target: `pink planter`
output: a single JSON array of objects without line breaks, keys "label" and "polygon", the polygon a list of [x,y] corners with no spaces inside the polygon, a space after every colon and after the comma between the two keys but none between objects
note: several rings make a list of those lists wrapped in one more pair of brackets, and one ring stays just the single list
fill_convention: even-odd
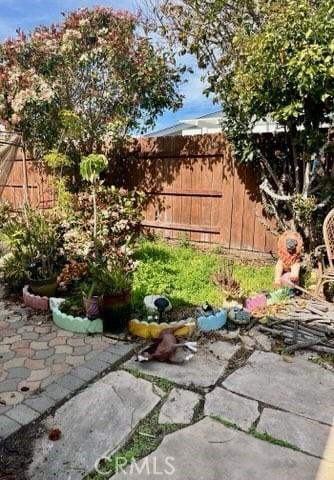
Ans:
[{"label": "pink planter", "polygon": [[27,284],[23,289],[23,301],[25,305],[37,310],[48,311],[49,309],[49,298],[45,296],[41,297],[42,296],[35,295],[29,292],[29,287]]},{"label": "pink planter", "polygon": [[263,294],[259,294],[254,297],[250,298],[246,300],[245,308],[248,312],[252,312],[254,310],[258,308],[265,307],[267,304],[267,299],[265,295]]}]

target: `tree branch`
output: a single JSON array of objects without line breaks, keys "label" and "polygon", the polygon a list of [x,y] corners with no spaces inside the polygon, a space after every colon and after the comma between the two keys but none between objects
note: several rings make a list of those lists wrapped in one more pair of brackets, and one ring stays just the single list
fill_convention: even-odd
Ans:
[{"label": "tree branch", "polygon": [[261,188],[259,189],[268,195],[268,196],[274,200],[279,201],[291,202],[292,201],[292,197],[288,195],[280,194],[275,193],[271,188],[267,179],[265,179],[261,184],[259,188]]}]

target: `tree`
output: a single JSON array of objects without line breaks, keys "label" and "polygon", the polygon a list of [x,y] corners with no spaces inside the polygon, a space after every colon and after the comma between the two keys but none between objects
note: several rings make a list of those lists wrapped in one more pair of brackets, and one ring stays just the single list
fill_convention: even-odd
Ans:
[{"label": "tree", "polygon": [[[334,103],[334,8],[331,0],[271,0],[246,1],[213,0],[209,2],[202,0],[166,0],[155,12],[160,30],[171,42],[179,41],[183,48],[182,53],[192,53],[196,56],[199,66],[205,69],[209,86],[206,93],[213,92],[216,101],[222,104],[225,116],[223,125],[234,145],[238,160],[244,162],[258,162],[262,175],[261,192],[269,212],[276,217],[280,228],[292,227],[300,230],[306,240],[315,241],[315,220],[323,218],[324,213],[334,205],[332,164],[328,159],[328,152],[332,146],[326,125],[331,125]],[[277,138],[272,139],[273,144],[283,143],[283,148],[271,148],[275,151],[270,155],[252,132],[255,122],[269,117],[278,122],[283,133]]]},{"label": "tree", "polygon": [[46,160],[54,170],[66,169],[78,179],[80,158],[94,153],[111,153],[118,142],[134,131],[144,132],[154,124],[156,117],[166,109],[177,109],[182,102],[176,90],[181,76],[175,65],[174,57],[170,52],[159,50],[145,33],[139,18],[124,11],[115,11],[110,8],[98,7],[90,9],[81,9],[65,15],[63,24],[36,28],[29,36],[18,30],[17,38],[7,40],[0,45],[0,122],[10,129],[21,131],[31,153],[38,158],[42,158],[49,152]]}]

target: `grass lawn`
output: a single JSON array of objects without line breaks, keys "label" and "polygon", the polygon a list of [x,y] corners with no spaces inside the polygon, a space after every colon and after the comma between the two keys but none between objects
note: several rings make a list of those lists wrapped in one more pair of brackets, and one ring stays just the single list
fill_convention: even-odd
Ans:
[{"label": "grass lawn", "polygon": [[[144,296],[150,294],[165,294],[170,298],[174,306],[197,305],[201,304],[205,301],[218,306],[222,303],[224,297],[219,287],[214,284],[212,280],[214,273],[218,271],[224,260],[222,256],[208,251],[204,252],[189,246],[172,246],[160,241],[158,242],[142,241],[136,252],[136,259],[140,262],[134,278],[134,301],[135,307],[141,307]],[[273,265],[263,266],[257,266],[256,264],[244,265],[240,261],[235,264],[234,274],[236,279],[241,282],[241,286],[246,296],[264,290],[272,290],[273,274]]]}]

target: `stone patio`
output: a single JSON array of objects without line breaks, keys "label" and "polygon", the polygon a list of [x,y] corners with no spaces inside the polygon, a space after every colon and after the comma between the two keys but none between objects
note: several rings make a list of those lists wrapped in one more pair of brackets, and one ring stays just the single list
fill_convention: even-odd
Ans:
[{"label": "stone patio", "polygon": [[[26,465],[25,478],[37,480],[56,477],[61,470],[63,480],[79,480],[90,474],[89,479],[96,480],[101,478],[94,468],[100,460],[109,458],[123,448],[122,456],[127,454],[127,443],[135,434],[140,437],[140,449],[148,454],[125,468],[122,460],[114,479],[131,478],[141,480],[158,476],[163,480],[264,480],[328,480],[334,477],[334,450],[328,443],[332,429],[334,409],[334,373],[305,359],[281,356],[270,352],[256,351],[243,358],[241,346],[222,341],[215,341],[200,346],[198,354],[184,365],[171,365],[153,362],[141,364],[132,359],[126,360],[133,345],[121,344],[108,346],[106,351],[98,353],[98,359],[92,359],[47,387],[42,396],[28,398],[16,407],[15,416],[7,412],[3,416],[8,424],[11,420],[39,426],[36,440],[30,444],[32,458]],[[55,442],[49,440],[48,433],[52,427],[60,427],[61,438]],[[100,369],[102,363],[107,374],[94,383],[93,369]],[[142,432],[141,420],[154,429],[148,434]],[[49,408],[50,415],[40,420],[38,407],[44,412]],[[330,473],[328,477],[316,477],[319,468]],[[104,366],[108,359],[116,370],[110,373]],[[68,394],[72,387],[72,398],[64,403],[63,391]],[[154,450],[148,445],[152,438],[159,439]],[[118,363],[111,363],[116,349],[118,348]],[[163,434],[161,429],[170,427],[175,433]],[[63,406],[57,407],[56,400],[62,398]],[[81,384],[81,391],[75,395],[75,391]],[[168,390],[166,394],[156,384]]]}]

